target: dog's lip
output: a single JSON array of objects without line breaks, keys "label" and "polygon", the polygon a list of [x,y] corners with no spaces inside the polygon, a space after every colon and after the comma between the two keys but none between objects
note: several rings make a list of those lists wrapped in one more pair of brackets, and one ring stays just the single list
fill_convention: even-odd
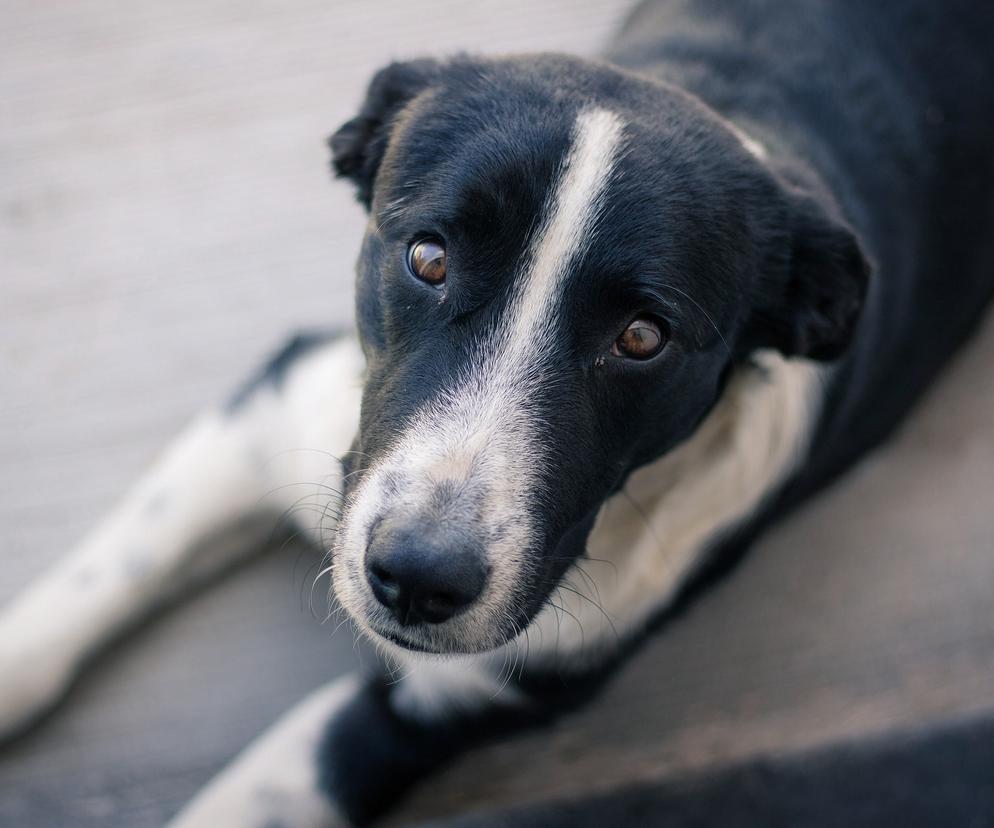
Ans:
[{"label": "dog's lip", "polygon": [[412,651],[428,654],[438,654],[438,651],[429,648],[425,645],[407,638],[391,631],[372,627],[374,633],[386,639],[396,645]]}]

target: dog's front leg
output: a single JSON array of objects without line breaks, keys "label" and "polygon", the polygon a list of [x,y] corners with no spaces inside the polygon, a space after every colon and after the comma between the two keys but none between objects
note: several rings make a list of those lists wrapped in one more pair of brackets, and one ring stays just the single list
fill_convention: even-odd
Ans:
[{"label": "dog's front leg", "polygon": [[314,692],[286,714],[246,749],[169,823],[169,828],[248,828],[252,826],[284,826],[296,828],[324,828],[346,823],[341,812],[321,788],[319,749],[325,729],[349,708],[362,691],[362,684],[357,676],[352,675],[337,680]]},{"label": "dog's front leg", "polygon": [[[358,414],[361,359],[353,340],[317,346],[292,361],[290,348],[277,360],[280,376],[256,383],[233,404],[207,413],[194,422],[171,446],[115,511],[78,547],[0,613],[0,740],[22,731],[60,698],[86,659],[117,634],[192,583],[210,576],[259,547],[275,526],[275,517],[302,496],[311,507],[325,509],[336,498],[341,466],[331,455],[345,453],[355,432]],[[306,498],[321,495],[320,505]]]},{"label": "dog's front leg", "polygon": [[508,661],[490,658],[449,661],[416,662],[403,669],[403,678],[387,676],[363,680],[354,675],[336,680],[300,703],[250,746],[170,823],[169,828],[260,828],[275,825],[302,828],[366,825],[393,807],[406,791],[468,747],[546,720],[556,708],[545,694],[530,694],[507,680]]}]

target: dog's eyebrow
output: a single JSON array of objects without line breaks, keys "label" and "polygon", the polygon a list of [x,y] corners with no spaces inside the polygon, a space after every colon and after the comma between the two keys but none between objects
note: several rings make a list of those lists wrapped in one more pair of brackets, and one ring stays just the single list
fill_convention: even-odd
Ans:
[{"label": "dog's eyebrow", "polygon": [[[630,292],[635,300],[660,306],[666,309],[668,321],[680,323],[687,315],[687,309],[676,299],[663,295],[669,286],[665,285],[659,287],[638,285]],[[682,291],[678,291],[678,295],[684,295]]]},{"label": "dog's eyebrow", "polygon": [[388,229],[403,216],[407,205],[408,194],[404,194],[389,201],[381,207],[377,213],[372,213],[377,222],[377,227],[382,230]]},{"label": "dog's eyebrow", "polygon": [[[666,282],[657,287],[643,288],[639,291],[644,297],[665,307],[675,315],[669,320],[676,329],[691,327],[688,323],[692,322],[697,346],[702,348],[708,343],[705,334],[713,334],[721,341],[727,353],[731,353],[730,347],[720,328],[705,308],[688,291]],[[671,292],[682,298],[685,302],[679,302],[665,296],[664,292]]]}]

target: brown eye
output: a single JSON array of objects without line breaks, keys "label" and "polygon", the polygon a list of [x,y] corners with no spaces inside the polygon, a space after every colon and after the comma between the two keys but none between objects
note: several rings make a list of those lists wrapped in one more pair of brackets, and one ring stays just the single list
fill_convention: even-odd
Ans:
[{"label": "brown eye", "polygon": [[650,359],[661,351],[666,342],[666,336],[660,322],[649,317],[638,317],[632,321],[615,341],[612,347],[612,353],[617,356],[640,360]]},{"label": "brown eye", "polygon": [[408,256],[408,264],[411,271],[418,279],[435,286],[441,285],[446,279],[446,255],[445,248],[438,239],[423,239],[412,244],[409,249]]}]

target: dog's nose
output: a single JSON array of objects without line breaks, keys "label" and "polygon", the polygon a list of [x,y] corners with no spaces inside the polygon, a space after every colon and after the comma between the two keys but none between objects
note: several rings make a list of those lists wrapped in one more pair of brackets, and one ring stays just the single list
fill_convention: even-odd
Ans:
[{"label": "dog's nose", "polygon": [[450,619],[471,605],[483,591],[487,575],[482,553],[471,545],[459,546],[442,543],[411,532],[379,532],[367,550],[366,563],[367,578],[377,601],[390,610],[401,625],[421,623],[439,624]]}]

